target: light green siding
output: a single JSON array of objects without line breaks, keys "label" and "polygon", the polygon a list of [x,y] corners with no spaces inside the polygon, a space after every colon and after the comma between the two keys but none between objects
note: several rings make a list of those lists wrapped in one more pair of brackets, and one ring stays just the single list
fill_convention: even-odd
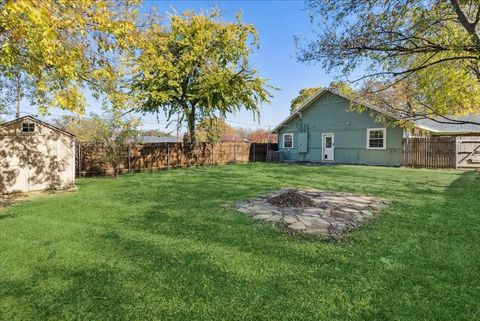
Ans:
[{"label": "light green siding", "polygon": [[[399,127],[388,127],[387,132],[386,149],[378,150],[367,149],[367,128],[386,128],[384,124],[378,122],[366,112],[361,113],[349,110],[349,101],[342,97],[327,92],[302,112],[302,117],[296,117],[279,129],[279,150],[283,152],[286,160],[311,161],[322,161],[322,133],[334,133],[335,163],[369,164],[374,165],[400,166],[402,158],[402,147],[403,129]],[[299,153],[299,135],[299,134],[306,131],[308,146],[306,153]],[[283,133],[294,133],[293,148],[283,148]]]},{"label": "light green siding", "polygon": [[303,133],[303,132],[298,134],[298,144],[295,145],[298,147],[298,152],[300,153],[304,153],[308,152],[308,133]]}]

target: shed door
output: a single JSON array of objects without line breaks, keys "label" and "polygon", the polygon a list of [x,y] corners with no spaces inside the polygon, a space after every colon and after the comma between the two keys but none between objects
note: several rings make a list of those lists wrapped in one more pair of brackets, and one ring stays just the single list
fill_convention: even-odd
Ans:
[{"label": "shed door", "polygon": [[334,134],[332,133],[326,133],[322,134],[322,161],[334,161]]},{"label": "shed door", "polygon": [[13,135],[7,135],[3,136],[0,136],[0,194],[4,193],[21,192],[27,192],[29,189],[28,181],[29,177],[28,156],[25,146]]}]

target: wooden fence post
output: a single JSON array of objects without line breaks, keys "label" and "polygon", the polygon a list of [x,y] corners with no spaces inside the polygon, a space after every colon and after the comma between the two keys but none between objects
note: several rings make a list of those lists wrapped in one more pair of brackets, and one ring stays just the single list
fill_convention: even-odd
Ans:
[{"label": "wooden fence post", "polygon": [[128,160],[128,173],[130,173],[131,169],[131,149],[130,145],[127,146]]},{"label": "wooden fence post", "polygon": [[78,143],[78,165],[79,163],[78,170],[78,176],[81,177],[82,161],[81,147],[81,143]]},{"label": "wooden fence post", "polygon": [[268,154],[269,146],[269,142],[267,142],[266,152],[265,161],[268,162]]},{"label": "wooden fence post", "polygon": [[211,160],[212,158],[212,166],[214,163],[214,143],[211,144],[212,148],[211,151],[212,155]]},{"label": "wooden fence post", "polygon": [[456,137],[455,140],[455,169],[458,169],[459,155],[459,137]]},{"label": "wooden fence post", "polygon": [[170,154],[169,149],[169,145],[167,142],[167,164],[166,168],[168,171],[169,167],[169,158]]},{"label": "wooden fence post", "polygon": [[236,160],[236,152],[237,146],[235,142],[234,144],[234,163],[236,164],[237,163]]}]

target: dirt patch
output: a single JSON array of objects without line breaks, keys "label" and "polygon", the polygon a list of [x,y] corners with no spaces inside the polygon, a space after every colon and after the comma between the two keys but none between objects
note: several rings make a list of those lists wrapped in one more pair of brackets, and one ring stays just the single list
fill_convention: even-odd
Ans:
[{"label": "dirt patch", "polygon": [[299,208],[310,207],[314,205],[314,201],[308,197],[299,193],[298,191],[294,190],[289,190],[278,195],[267,199],[267,202],[273,205],[281,207],[288,207]]}]

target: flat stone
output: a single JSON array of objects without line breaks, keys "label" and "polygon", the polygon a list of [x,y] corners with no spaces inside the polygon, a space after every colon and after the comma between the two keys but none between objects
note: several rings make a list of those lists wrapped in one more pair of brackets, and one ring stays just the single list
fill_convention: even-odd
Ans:
[{"label": "flat stone", "polygon": [[372,202],[373,201],[370,197],[362,196],[349,196],[348,195],[347,200],[352,201],[358,203],[368,204]]},{"label": "flat stone", "polygon": [[287,224],[292,224],[298,222],[298,220],[296,216],[292,216],[288,215],[287,216],[283,216],[283,221]]},{"label": "flat stone", "polygon": [[319,228],[310,228],[312,229],[307,229],[303,232],[306,234],[312,234],[317,235],[328,236],[330,234],[328,230],[329,229]]},{"label": "flat stone", "polygon": [[269,214],[259,214],[254,216],[253,215],[253,219],[258,220],[267,220],[273,215]]},{"label": "flat stone", "polygon": [[242,213],[245,214],[251,214],[252,212],[249,208],[243,207],[238,208],[236,209],[237,211]]},{"label": "flat stone", "polygon": [[296,215],[299,210],[290,208],[281,208],[280,210],[283,215]]},{"label": "flat stone", "polygon": [[251,212],[257,214],[271,214],[271,212],[272,210],[267,207],[263,206],[255,205],[251,207],[250,208]]},{"label": "flat stone", "polygon": [[374,216],[374,215],[371,211],[367,210],[362,210],[361,212],[365,217],[370,218]]},{"label": "flat stone", "polygon": [[344,202],[343,206],[347,206],[346,207],[358,210],[362,210],[368,208],[369,204],[361,203],[351,203],[345,204]]},{"label": "flat stone", "polygon": [[328,227],[329,225],[329,223],[323,219],[319,217],[311,217],[298,215],[298,219],[308,227],[314,227],[316,228],[325,226]]},{"label": "flat stone", "polygon": [[331,215],[336,218],[348,220],[351,220],[353,217],[352,213],[345,212],[341,210],[332,210]]},{"label": "flat stone", "polygon": [[265,219],[265,221],[270,222],[278,222],[282,219],[282,215],[271,215],[269,218]]},{"label": "flat stone", "polygon": [[381,203],[373,203],[369,205],[370,207],[371,208],[376,211],[381,211],[387,207],[388,205]]},{"label": "flat stone", "polygon": [[341,207],[340,209],[341,211],[353,214],[357,214],[361,211],[356,209],[345,207]]},{"label": "flat stone", "polygon": [[290,224],[288,227],[291,229],[298,231],[305,230],[306,228],[305,224],[304,224],[301,222],[295,222],[297,223]]},{"label": "flat stone", "polygon": [[337,207],[341,204],[338,203],[329,201],[320,201],[319,203],[318,201],[317,207],[324,209],[329,209]]}]

